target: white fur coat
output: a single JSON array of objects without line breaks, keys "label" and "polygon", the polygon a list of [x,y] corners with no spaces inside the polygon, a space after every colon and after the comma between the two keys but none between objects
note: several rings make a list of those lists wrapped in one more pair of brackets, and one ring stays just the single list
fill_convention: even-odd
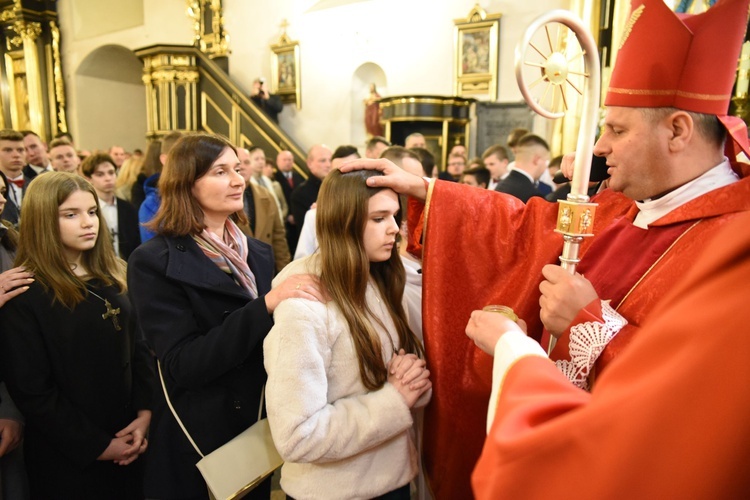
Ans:
[{"label": "white fur coat", "polygon": [[[289,495],[299,500],[373,498],[409,483],[417,473],[417,454],[410,430],[413,424],[412,413],[394,386],[388,383],[377,391],[368,391],[361,382],[357,357],[348,327],[337,306],[331,302],[325,304],[299,299],[292,299],[281,302],[274,314],[275,324],[264,343],[265,366],[268,373],[266,392],[268,417],[275,444],[286,462],[282,469],[281,487]],[[382,343],[385,363],[389,361],[398,341],[392,322],[374,287],[368,287],[366,298],[371,309],[382,321],[386,330],[373,323]],[[317,254],[290,264],[276,278],[274,285],[294,274],[307,273],[318,274]],[[428,395],[419,404],[427,404]]]}]

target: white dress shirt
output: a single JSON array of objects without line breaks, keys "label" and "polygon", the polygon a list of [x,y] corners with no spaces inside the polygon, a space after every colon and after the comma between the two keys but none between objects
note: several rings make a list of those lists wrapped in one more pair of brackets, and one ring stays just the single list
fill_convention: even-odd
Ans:
[{"label": "white dress shirt", "polygon": [[106,224],[112,236],[114,249],[117,256],[120,257],[119,244],[117,200],[116,196],[111,204],[100,198],[99,201]]}]

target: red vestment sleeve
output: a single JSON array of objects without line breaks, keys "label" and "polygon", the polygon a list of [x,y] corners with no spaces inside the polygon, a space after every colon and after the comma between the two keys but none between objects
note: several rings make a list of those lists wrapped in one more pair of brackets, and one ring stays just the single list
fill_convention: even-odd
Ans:
[{"label": "red vestment sleeve", "polygon": [[704,499],[750,497],[750,426],[750,394],[744,381],[750,380],[750,365],[747,361],[750,343],[744,309],[750,290],[750,213],[737,217],[708,248],[689,275],[670,292],[643,325],[639,334],[602,374],[590,395],[570,385],[545,359],[530,357],[521,359],[506,373],[492,428],[472,478],[476,498],[679,498]]},{"label": "red vestment sleeve", "polygon": [[[426,205],[426,222],[422,204],[412,201],[409,206],[410,247],[413,251],[421,240],[423,244],[423,326],[427,359],[434,387],[433,398],[426,411],[424,447],[425,466],[433,494],[439,499],[465,498],[470,488],[470,473],[480,454],[485,435],[486,414],[491,385],[492,359],[474,346],[464,333],[471,312],[490,304],[502,304],[512,307],[518,316],[527,321],[530,336],[538,340],[541,335],[541,322],[539,318],[539,284],[542,280],[541,269],[546,264],[556,262],[562,248],[562,236],[554,232],[558,205],[535,197],[525,204],[513,196],[450,182],[435,181]],[[608,192],[598,208],[594,231],[628,209],[633,203],[619,194]]]}]

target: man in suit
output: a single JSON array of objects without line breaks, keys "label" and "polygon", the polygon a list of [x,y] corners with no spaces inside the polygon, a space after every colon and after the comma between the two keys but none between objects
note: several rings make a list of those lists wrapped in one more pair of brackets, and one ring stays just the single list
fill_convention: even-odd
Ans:
[{"label": "man in suit", "polygon": [[280,210],[280,215],[282,222],[285,222],[289,212],[289,207],[284,196],[283,190],[280,183],[275,178],[275,162],[269,158],[265,158],[265,164],[262,169],[262,180],[266,183],[265,187],[271,191],[275,199]]},{"label": "man in suit", "polygon": [[288,206],[291,202],[291,196],[294,189],[304,182],[305,179],[294,169],[294,157],[290,151],[285,150],[279,152],[276,158],[276,164],[277,170],[274,177],[281,185]]},{"label": "man in suit", "polygon": [[268,189],[255,183],[251,182],[252,172],[250,153],[244,148],[237,148],[237,155],[240,162],[246,168],[241,168],[241,172],[246,182],[246,188],[244,194],[244,210],[249,220],[249,235],[273,247],[276,272],[280,271],[292,258],[287,244],[285,232],[279,216],[277,204]]},{"label": "man in suit", "polygon": [[98,197],[102,213],[113,239],[113,244],[117,255],[126,261],[132,252],[141,244],[138,222],[138,213],[134,206],[128,202],[115,196],[115,187],[116,173],[114,161],[109,155],[102,153],[97,153],[86,158],[81,166],[82,175],[93,185]]},{"label": "man in suit", "polygon": [[494,190],[501,181],[507,176],[508,172],[509,159],[507,150],[503,145],[496,144],[488,148],[483,152],[482,157],[483,164],[489,171],[491,177],[486,189]]},{"label": "man in suit", "polygon": [[516,146],[516,156],[515,165],[511,167],[509,175],[496,186],[495,190],[515,196],[525,203],[531,198],[537,196],[544,196],[538,188],[539,179],[546,169],[550,156],[549,147],[545,140],[535,134],[528,134],[520,138]]},{"label": "man in suit", "polygon": [[26,153],[23,141],[23,135],[15,130],[7,129],[0,131],[0,169],[6,176],[8,180],[8,190],[6,196],[7,201],[1,217],[17,227],[20,217],[22,199],[27,186],[31,179],[23,174],[23,168],[26,163]]},{"label": "man in suit", "polygon": [[[276,164],[277,170],[274,177],[281,185],[288,209],[288,213],[284,223],[288,246],[292,254],[295,250],[297,241],[297,223],[294,219],[291,209],[291,196],[295,188],[302,184],[306,179],[294,169],[294,157],[290,151],[285,150],[279,152],[276,158]],[[303,222],[299,221],[300,225]]]},{"label": "man in suit", "polygon": [[248,155],[243,157],[246,161],[240,161],[240,174],[244,179],[262,187],[266,188],[277,206],[277,214],[283,223],[283,218],[281,214],[288,211],[288,207],[285,202],[283,205],[280,200],[284,198],[282,192],[279,199],[276,194],[271,179],[266,178],[263,174],[263,170],[266,165],[266,159],[264,150],[256,145],[251,145],[248,149],[243,148]]},{"label": "man in suit", "polygon": [[291,198],[290,208],[296,225],[296,230],[294,238],[294,243],[295,249],[301,226],[304,220],[305,213],[310,209],[312,204],[316,202],[318,194],[322,181],[331,169],[332,151],[329,147],[323,144],[319,144],[311,147],[308,153],[306,161],[307,166],[311,174],[309,178],[295,189]]},{"label": "man in suit", "polygon": [[25,130],[21,132],[23,136],[23,141],[26,152],[27,165],[22,169],[25,176],[31,179],[42,173],[51,171],[53,170],[47,153],[47,146],[36,133],[30,130]]}]

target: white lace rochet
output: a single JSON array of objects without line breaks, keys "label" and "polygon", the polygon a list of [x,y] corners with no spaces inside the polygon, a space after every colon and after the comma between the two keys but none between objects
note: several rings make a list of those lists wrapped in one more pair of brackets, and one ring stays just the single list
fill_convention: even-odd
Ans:
[{"label": "white lace rochet", "polygon": [[602,301],[602,314],[603,322],[596,321],[577,324],[570,328],[570,339],[569,344],[570,360],[559,360],[555,362],[558,369],[575,385],[588,391],[588,376],[597,359],[608,344],[627,323],[626,319],[620,315],[610,306],[609,301]]}]

